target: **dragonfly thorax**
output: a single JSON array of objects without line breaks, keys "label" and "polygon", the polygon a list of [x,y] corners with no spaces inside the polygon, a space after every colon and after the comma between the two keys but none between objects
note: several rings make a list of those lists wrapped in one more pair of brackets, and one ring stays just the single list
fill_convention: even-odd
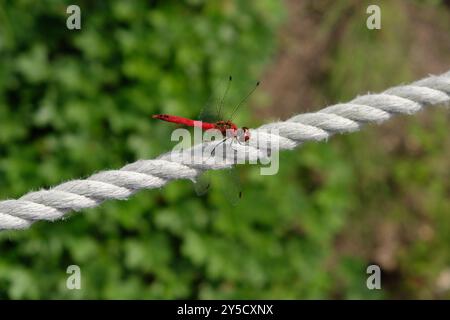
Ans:
[{"label": "dragonfly thorax", "polygon": [[238,129],[236,125],[229,120],[227,121],[219,121],[215,123],[215,126],[224,136],[227,130],[231,130],[233,133]]},{"label": "dragonfly thorax", "polygon": [[232,122],[229,120],[227,121],[219,121],[215,123],[215,128],[220,131],[223,136],[225,137],[229,136],[237,138],[240,141],[245,142],[249,140],[250,138],[250,133],[248,128],[247,127],[243,127],[240,129]]}]

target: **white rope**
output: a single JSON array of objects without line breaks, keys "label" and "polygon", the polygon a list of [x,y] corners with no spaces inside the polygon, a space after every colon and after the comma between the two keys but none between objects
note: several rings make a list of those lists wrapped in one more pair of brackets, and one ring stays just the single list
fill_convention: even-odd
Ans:
[{"label": "white rope", "polygon": [[[194,179],[205,170],[215,170],[230,167],[229,163],[213,161],[194,165],[185,162],[181,155],[171,152],[152,160],[142,160],[129,164],[118,170],[110,170],[97,173],[86,179],[69,181],[50,189],[31,192],[16,200],[0,201],[0,230],[28,228],[33,222],[40,220],[54,221],[63,217],[69,212],[97,206],[106,200],[115,199],[121,200],[126,199],[141,189],[160,188],[170,181],[177,179]],[[380,94],[369,94],[360,96],[349,102],[333,105],[313,113],[299,114],[287,120],[267,124],[251,131],[251,138],[249,142],[250,158],[259,158],[263,157],[258,148],[269,140],[277,142],[281,150],[292,149],[307,141],[318,141],[325,140],[336,133],[356,132],[365,123],[382,123],[395,114],[412,114],[427,106],[450,105],[450,71],[439,76],[431,76],[411,84],[391,88]],[[273,135],[270,129],[278,129],[278,135]],[[205,144],[192,148],[204,147]]]}]

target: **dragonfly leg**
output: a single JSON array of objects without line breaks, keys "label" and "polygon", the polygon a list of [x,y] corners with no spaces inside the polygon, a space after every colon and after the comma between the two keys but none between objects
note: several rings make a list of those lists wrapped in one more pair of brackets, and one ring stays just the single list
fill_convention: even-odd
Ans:
[{"label": "dragonfly leg", "polygon": [[211,153],[208,159],[206,160],[208,160],[215,155],[215,151],[218,146],[225,142],[228,138],[226,137],[216,144],[211,152]]}]

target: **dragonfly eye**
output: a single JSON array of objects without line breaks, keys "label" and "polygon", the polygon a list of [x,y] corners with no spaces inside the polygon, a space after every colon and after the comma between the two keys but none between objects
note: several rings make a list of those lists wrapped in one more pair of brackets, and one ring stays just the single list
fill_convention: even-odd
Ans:
[{"label": "dragonfly eye", "polygon": [[246,127],[244,127],[244,141],[247,142],[250,138],[250,130]]},{"label": "dragonfly eye", "polygon": [[250,133],[248,128],[247,127],[243,127],[239,129],[238,128],[237,134],[238,140],[242,142],[247,142],[250,138]]}]

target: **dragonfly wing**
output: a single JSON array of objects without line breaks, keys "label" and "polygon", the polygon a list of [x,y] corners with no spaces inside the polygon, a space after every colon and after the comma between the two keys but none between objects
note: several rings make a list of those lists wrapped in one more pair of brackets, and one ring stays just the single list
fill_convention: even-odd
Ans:
[{"label": "dragonfly wing", "polygon": [[[214,192],[218,192],[222,193],[224,198],[232,205],[237,205],[243,196],[241,184],[239,175],[236,168],[232,168],[223,170],[211,172],[205,172],[196,179],[194,186],[195,191],[198,196],[203,196],[207,195],[210,190],[214,188]],[[212,174],[218,175],[212,179],[211,177]],[[213,179],[216,183],[212,183]]]},{"label": "dragonfly wing", "polygon": [[198,117],[198,120],[205,122],[211,122],[213,123],[218,121],[219,120],[216,112],[212,103],[210,102],[206,104],[201,111]]},{"label": "dragonfly wing", "polygon": [[223,89],[223,92],[219,94],[221,83],[216,83],[213,87],[211,91],[210,97],[208,98],[207,102],[201,111],[199,115],[199,120],[206,122],[216,122],[220,120],[226,120],[223,117],[223,111],[222,109],[226,101],[227,94],[230,88],[231,80],[232,80],[231,75]]},{"label": "dragonfly wing", "polygon": [[[240,181],[239,172],[235,165],[227,169],[216,171],[217,177],[221,184],[219,185],[214,184],[213,188],[218,188],[225,198],[230,204],[235,205],[239,202],[242,196],[242,186]],[[228,163],[236,163],[235,152],[232,147],[233,145],[233,138],[225,138],[215,144],[214,153],[215,158]]]},{"label": "dragonfly wing", "polygon": [[221,119],[219,119],[218,110],[217,108],[218,104],[218,100],[215,94],[215,90],[212,90],[208,99],[203,107],[200,111],[198,118],[200,121],[207,122],[216,122]]},{"label": "dragonfly wing", "polygon": [[[196,178],[194,184],[194,188],[197,195],[200,196],[207,194],[211,187],[212,183],[212,177],[213,171],[205,171]],[[215,151],[223,151],[219,148],[225,143],[226,139],[222,139],[218,140],[213,140],[211,144],[209,144],[205,150],[203,150],[202,156],[202,160],[208,162],[215,161],[217,155]],[[218,137],[214,137],[215,139]]]},{"label": "dragonfly wing", "polygon": [[203,196],[207,194],[211,187],[211,173],[209,172],[204,172],[198,177],[194,183],[194,189],[197,195],[199,196]]},{"label": "dragonfly wing", "polygon": [[230,169],[225,170],[226,176],[224,180],[224,194],[228,202],[232,205],[237,205],[241,199],[243,195],[242,190],[242,185],[240,180],[239,171],[235,166]]}]

